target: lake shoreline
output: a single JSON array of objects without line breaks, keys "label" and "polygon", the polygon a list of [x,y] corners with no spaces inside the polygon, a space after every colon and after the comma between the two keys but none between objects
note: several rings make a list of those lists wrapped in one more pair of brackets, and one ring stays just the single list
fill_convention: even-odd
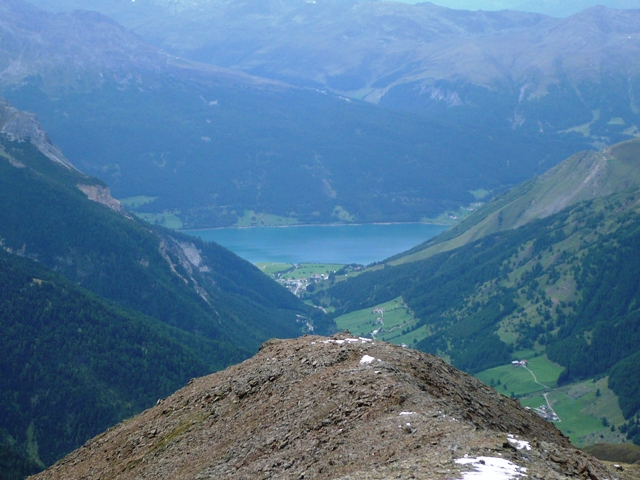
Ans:
[{"label": "lake shoreline", "polygon": [[176,229],[176,231],[183,233],[189,232],[208,231],[212,230],[235,229],[241,230],[243,229],[266,228],[284,228],[307,227],[336,227],[363,226],[374,225],[378,226],[395,225],[428,225],[446,227],[453,227],[456,223],[424,222],[373,222],[371,223],[340,223],[318,224],[308,224],[274,225],[233,226],[221,227],[208,227],[196,228]]},{"label": "lake shoreline", "polygon": [[183,233],[222,245],[251,263],[264,262],[293,263],[324,263],[369,265],[406,251],[447,230],[451,226],[417,222],[411,223],[343,224],[317,225],[294,225],[302,228],[281,228],[284,226],[232,227],[192,230],[182,230]]}]

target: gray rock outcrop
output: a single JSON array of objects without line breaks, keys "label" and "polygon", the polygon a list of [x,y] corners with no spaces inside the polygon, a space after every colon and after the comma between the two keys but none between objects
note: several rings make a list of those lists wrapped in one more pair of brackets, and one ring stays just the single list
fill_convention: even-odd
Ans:
[{"label": "gray rock outcrop", "polygon": [[341,334],[330,338],[310,336],[284,341],[272,340],[264,344],[255,357],[215,374],[194,380],[173,395],[158,402],[156,406],[98,436],[40,475],[36,479],[272,479],[363,479],[413,478],[442,480],[468,478],[466,472],[495,468],[502,476],[485,478],[574,479],[616,479],[603,463],[576,449],[554,426],[470,376],[459,371],[434,356],[388,344]]}]

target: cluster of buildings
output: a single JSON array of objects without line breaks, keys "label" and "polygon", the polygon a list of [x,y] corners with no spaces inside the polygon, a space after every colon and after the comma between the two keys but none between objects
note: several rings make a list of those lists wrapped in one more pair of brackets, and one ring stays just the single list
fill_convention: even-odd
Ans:
[{"label": "cluster of buildings", "polygon": [[536,413],[543,418],[549,421],[557,422],[561,420],[560,419],[555,412],[555,411],[546,405],[541,406],[534,409],[535,413]]},{"label": "cluster of buildings", "polygon": [[276,278],[276,281],[283,285],[289,290],[296,295],[298,295],[305,291],[310,284],[316,283],[325,280],[329,280],[329,275],[325,274],[315,274],[307,278],[300,278],[296,279],[290,278],[284,278],[280,277]]}]

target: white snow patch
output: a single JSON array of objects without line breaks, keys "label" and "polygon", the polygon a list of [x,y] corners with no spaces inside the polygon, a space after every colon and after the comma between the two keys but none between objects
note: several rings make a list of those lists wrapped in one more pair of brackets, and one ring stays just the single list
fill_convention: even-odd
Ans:
[{"label": "white snow patch", "polygon": [[400,412],[400,414],[398,415],[403,416],[413,415],[416,413],[414,412]]},{"label": "white snow patch", "polygon": [[470,472],[463,472],[461,480],[469,480],[473,479],[488,480],[512,480],[521,477],[526,477],[526,473],[527,469],[519,466],[505,459],[490,457],[479,457],[475,458],[461,458],[454,461],[461,465],[465,465],[472,464],[475,470]]},{"label": "white snow patch", "polygon": [[359,363],[362,364],[369,364],[376,360],[375,358],[368,355],[364,355],[361,359]]},{"label": "white snow patch", "polygon": [[359,337],[361,338],[352,338],[333,340],[331,339],[322,341],[323,344],[329,344],[331,343],[341,345],[347,343],[347,344],[360,343],[367,343],[373,341],[370,339],[365,338]]},{"label": "white snow patch", "polygon": [[531,448],[529,441],[519,440],[512,435],[510,433],[508,436],[508,441],[513,444],[515,445],[518,450],[526,449],[527,451],[532,450],[532,446]]}]

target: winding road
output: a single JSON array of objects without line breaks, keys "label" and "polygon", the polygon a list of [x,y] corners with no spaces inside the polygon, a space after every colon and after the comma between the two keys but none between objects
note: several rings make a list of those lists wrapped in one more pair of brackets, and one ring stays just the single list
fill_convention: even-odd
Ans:
[{"label": "winding road", "polygon": [[[557,422],[561,422],[561,419],[553,409],[549,401],[548,396],[550,392],[546,392],[542,395],[545,400],[549,409],[555,416],[558,419]],[[534,382],[548,390],[551,390],[551,388],[543,384],[538,381],[536,376],[533,371],[529,369],[526,365],[523,365],[523,369],[524,367],[533,376],[534,380]]]}]

